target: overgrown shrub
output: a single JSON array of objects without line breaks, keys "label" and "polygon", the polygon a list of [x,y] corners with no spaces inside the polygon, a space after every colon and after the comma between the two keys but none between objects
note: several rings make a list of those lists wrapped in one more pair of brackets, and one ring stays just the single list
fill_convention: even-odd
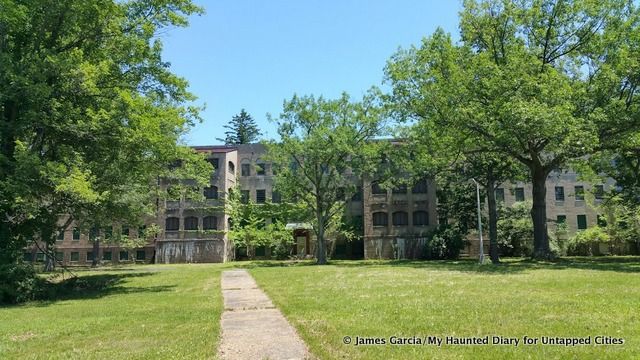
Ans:
[{"label": "overgrown shrub", "polygon": [[531,256],[533,249],[533,224],[530,213],[531,202],[517,202],[513,206],[502,209],[502,213],[498,222],[497,227],[498,245],[502,256],[511,257]]},{"label": "overgrown shrub", "polygon": [[568,255],[577,256],[591,256],[598,253],[598,247],[600,243],[608,243],[611,241],[611,237],[600,227],[592,227],[577,233],[569,240],[567,252]]},{"label": "overgrown shrub", "polygon": [[33,300],[37,298],[40,291],[42,290],[44,281],[38,277],[32,265],[23,263],[14,263],[10,264],[0,264],[0,303],[7,304],[13,304]]},{"label": "overgrown shrub", "polygon": [[465,245],[464,234],[459,229],[454,226],[446,225],[441,225],[431,234],[426,245],[424,258],[429,259],[456,259]]}]

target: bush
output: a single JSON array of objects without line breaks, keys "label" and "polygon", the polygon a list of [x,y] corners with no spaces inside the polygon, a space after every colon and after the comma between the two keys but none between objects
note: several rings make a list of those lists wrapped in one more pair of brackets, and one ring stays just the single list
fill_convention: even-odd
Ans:
[{"label": "bush", "polygon": [[10,264],[4,264],[0,265],[0,303],[9,304],[13,304],[33,300],[37,298],[39,293],[43,287],[43,280],[38,277],[32,265],[21,263],[14,263]]},{"label": "bush", "polygon": [[611,237],[600,227],[592,227],[579,232],[569,240],[567,252],[568,255],[579,256],[591,256],[598,253],[598,247],[600,243],[608,243],[611,241]]},{"label": "bush", "polygon": [[441,225],[432,233],[425,247],[425,259],[456,259],[465,245],[464,234],[455,227],[448,225]]},{"label": "bush", "polygon": [[504,208],[501,217],[498,221],[497,227],[498,245],[502,256],[511,257],[531,256],[533,249],[533,224],[530,214],[531,202],[521,202],[515,204],[511,207]]}]

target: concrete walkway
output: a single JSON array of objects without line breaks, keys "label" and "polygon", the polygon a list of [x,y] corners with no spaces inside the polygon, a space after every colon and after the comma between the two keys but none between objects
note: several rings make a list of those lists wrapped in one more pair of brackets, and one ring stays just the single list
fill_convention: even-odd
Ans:
[{"label": "concrete walkway", "polygon": [[222,272],[222,292],[224,300],[224,310],[221,320],[222,338],[219,350],[219,358],[224,359],[307,359],[311,357],[306,346],[294,329],[288,322],[263,291],[259,289],[255,281],[246,270],[232,270]]}]

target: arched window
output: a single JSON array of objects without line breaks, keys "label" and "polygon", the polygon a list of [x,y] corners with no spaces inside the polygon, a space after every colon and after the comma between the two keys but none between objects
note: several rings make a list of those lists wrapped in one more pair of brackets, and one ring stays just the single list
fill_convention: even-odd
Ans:
[{"label": "arched window", "polygon": [[197,230],[198,228],[198,218],[196,217],[187,217],[185,218],[184,219],[184,230]]},{"label": "arched window", "polygon": [[217,217],[215,216],[207,216],[203,218],[203,229],[206,230],[217,230]]},{"label": "arched window", "polygon": [[382,188],[379,184],[378,182],[374,182],[371,184],[372,194],[385,194],[387,193],[386,189]]},{"label": "arched window", "polygon": [[387,226],[388,224],[388,216],[386,212],[375,212],[372,214],[373,218],[373,226]]},{"label": "arched window", "polygon": [[266,173],[266,165],[264,161],[260,160],[256,160],[256,175],[261,176],[265,175]]},{"label": "arched window", "polygon": [[179,218],[175,217],[167,217],[165,223],[165,229],[168,231],[175,231],[179,230]]},{"label": "arched window", "polygon": [[235,166],[233,162],[232,161],[228,161],[228,171],[231,173],[235,174]]},{"label": "arched window", "polygon": [[206,199],[218,199],[218,190],[217,186],[209,186],[204,189],[204,195]]},{"label": "arched window", "polygon": [[393,225],[396,226],[404,226],[408,225],[408,213],[404,211],[397,211],[392,214],[393,221]]},{"label": "arched window", "polygon": [[414,211],[413,214],[413,225],[416,226],[425,226],[429,225],[429,221],[428,212],[426,211]]},{"label": "arched window", "polygon": [[227,221],[227,225],[229,230],[231,230],[231,229],[233,226],[233,221],[231,217],[229,217]]}]

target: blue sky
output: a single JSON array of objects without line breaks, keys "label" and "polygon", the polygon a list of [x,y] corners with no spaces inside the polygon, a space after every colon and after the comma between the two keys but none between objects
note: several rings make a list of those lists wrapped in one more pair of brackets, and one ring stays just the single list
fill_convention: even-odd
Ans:
[{"label": "blue sky", "polygon": [[275,125],[267,121],[266,113],[279,116],[284,101],[296,94],[321,96],[335,98],[345,91],[355,99],[360,98],[369,87],[382,85],[384,64],[398,48],[418,45],[423,37],[430,34],[439,26],[457,36],[458,13],[462,3],[457,0],[384,0],[296,0],[231,0],[209,1],[195,1],[206,9],[206,15],[192,17],[189,28],[173,29],[161,36],[164,45],[163,58],[171,63],[173,72],[187,79],[191,90],[199,98],[198,103],[207,105],[202,115],[204,121],[191,130],[184,140],[190,145],[218,144],[216,138],[225,136],[223,126],[243,108],[252,115],[267,138],[277,137]]}]

